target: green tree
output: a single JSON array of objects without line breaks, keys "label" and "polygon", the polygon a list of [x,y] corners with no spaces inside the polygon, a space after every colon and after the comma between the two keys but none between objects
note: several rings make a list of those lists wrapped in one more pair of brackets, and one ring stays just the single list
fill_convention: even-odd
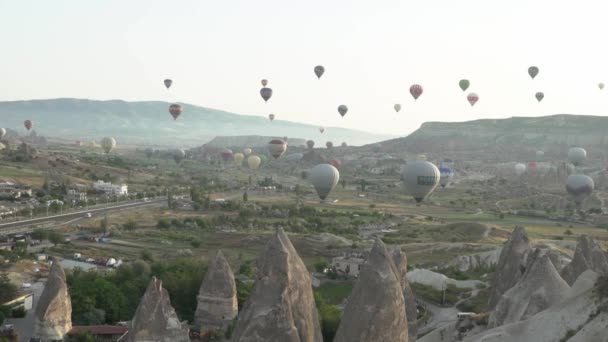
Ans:
[{"label": "green tree", "polygon": [[137,222],[131,219],[129,219],[124,225],[123,223],[123,227],[125,230],[132,231],[136,229],[137,229]]},{"label": "green tree", "polygon": [[102,232],[107,233],[109,229],[109,225],[107,215],[107,213],[102,220],[100,222],[100,228]]},{"label": "green tree", "polygon": [[72,342],[95,342],[96,340],[93,334],[89,331],[83,331],[85,332],[80,332],[70,337],[69,341]]},{"label": "green tree", "polygon": [[319,260],[313,264],[315,271],[321,273],[326,269],[328,268],[329,264],[329,262],[324,258],[319,258]]},{"label": "green tree", "polygon": [[48,237],[49,241],[55,245],[60,244],[65,242],[65,238],[61,233],[54,231],[50,231]]},{"label": "green tree", "polygon": [[247,202],[248,200],[248,194],[246,190],[243,194],[243,202]]},{"label": "green tree", "polygon": [[3,273],[0,276],[0,303],[4,303],[13,299],[17,296],[18,292],[18,288],[12,283],[10,281],[7,274]]}]

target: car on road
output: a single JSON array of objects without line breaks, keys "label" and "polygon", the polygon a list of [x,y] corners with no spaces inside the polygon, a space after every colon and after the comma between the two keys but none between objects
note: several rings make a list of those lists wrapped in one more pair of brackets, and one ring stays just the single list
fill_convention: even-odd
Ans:
[{"label": "car on road", "polygon": [[90,218],[92,217],[92,213],[88,212],[90,213],[86,213],[85,216],[85,217]]}]

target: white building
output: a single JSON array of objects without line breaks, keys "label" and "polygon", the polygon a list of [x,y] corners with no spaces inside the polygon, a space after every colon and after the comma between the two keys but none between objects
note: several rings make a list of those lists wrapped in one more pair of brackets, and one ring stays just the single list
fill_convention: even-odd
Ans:
[{"label": "white building", "polygon": [[122,195],[128,195],[128,185],[126,184],[114,185],[110,182],[104,182],[103,180],[99,180],[93,184],[93,188],[97,191],[103,192],[107,194]]},{"label": "white building", "polygon": [[68,190],[66,196],[64,197],[66,201],[73,203],[82,202],[86,202],[87,200],[87,196],[86,192],[80,192],[76,190],[72,189]]},{"label": "white building", "polygon": [[338,272],[346,274],[350,276],[358,277],[358,276],[363,264],[365,263],[365,260],[361,258],[340,256],[332,258],[332,266],[335,267]]}]

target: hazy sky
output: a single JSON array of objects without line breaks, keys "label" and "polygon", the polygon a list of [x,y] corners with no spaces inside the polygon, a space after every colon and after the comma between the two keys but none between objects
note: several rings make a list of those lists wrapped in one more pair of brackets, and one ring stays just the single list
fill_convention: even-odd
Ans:
[{"label": "hazy sky", "polygon": [[[598,82],[608,82],[608,6],[605,1],[521,0],[498,1],[494,0],[317,0],[297,1],[275,0],[174,0],[170,1],[134,0],[0,0],[0,76],[0,101],[24,99],[65,97],[137,100],[168,100],[162,81],[166,77],[174,79],[172,94],[175,100],[238,113],[265,116],[272,111],[277,118],[329,126],[335,125],[393,134],[408,134],[425,121],[460,121],[473,119],[562,113],[608,115],[608,87],[600,92]],[[481,99],[473,109],[457,85],[460,78],[468,78]],[[267,78],[274,92],[273,98],[265,105],[259,94],[261,78]],[[421,83],[426,91],[416,103],[409,94],[408,87],[414,83]],[[529,65],[538,65],[541,73],[533,82],[526,73]],[[326,66],[326,73],[320,81],[313,75],[313,67],[318,64]],[[335,110],[339,104],[347,104],[350,110],[344,119]],[[541,90],[547,95],[541,104],[536,103],[534,92]],[[393,111],[393,103],[402,103],[400,114]]]}]

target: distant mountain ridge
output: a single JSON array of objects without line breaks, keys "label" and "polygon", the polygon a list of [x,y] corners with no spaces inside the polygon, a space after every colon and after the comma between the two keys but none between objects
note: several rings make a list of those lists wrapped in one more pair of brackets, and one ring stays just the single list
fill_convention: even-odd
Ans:
[{"label": "distant mountain ridge", "polygon": [[99,139],[105,136],[114,136],[120,144],[179,145],[200,145],[220,136],[260,135],[267,136],[285,136],[293,138],[318,140],[324,142],[331,139],[336,145],[344,141],[351,145],[360,145],[385,140],[390,136],[334,127],[327,128],[324,135],[319,134],[317,126],[279,120],[270,121],[264,117],[237,114],[183,103],[184,112],[175,122],[168,112],[168,103],[160,101],[146,101],[130,102],[119,100],[102,101],[82,99],[61,98],[57,99],[0,102],[0,127],[12,128],[24,134],[23,121],[29,119],[33,121],[35,130],[41,135],[80,140]]}]

